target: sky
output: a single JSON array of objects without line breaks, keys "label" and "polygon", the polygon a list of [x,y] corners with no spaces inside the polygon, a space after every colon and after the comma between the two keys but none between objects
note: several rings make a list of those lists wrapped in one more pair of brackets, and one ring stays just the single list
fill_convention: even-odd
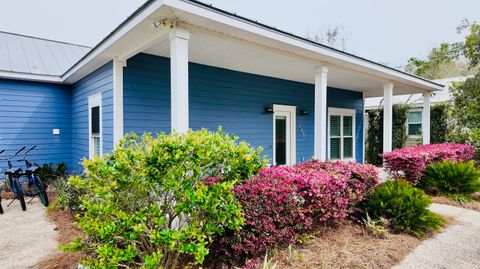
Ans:
[{"label": "sky", "polygon": [[[301,36],[312,35],[329,25],[340,25],[347,40],[347,51],[362,57],[396,67],[404,66],[410,57],[425,57],[431,48],[443,42],[454,42],[463,40],[464,35],[457,34],[456,28],[464,18],[474,21],[480,21],[480,0],[474,0],[309,0],[298,0],[294,1],[278,0],[202,0],[218,7]],[[36,0],[0,0],[0,31],[11,32],[91,46],[96,44],[142,4],[145,0]]]}]

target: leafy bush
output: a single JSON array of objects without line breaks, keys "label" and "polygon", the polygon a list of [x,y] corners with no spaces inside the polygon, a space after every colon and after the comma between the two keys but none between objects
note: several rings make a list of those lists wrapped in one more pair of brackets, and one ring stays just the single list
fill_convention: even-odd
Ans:
[{"label": "leafy bush", "polygon": [[431,111],[430,136],[430,143],[434,144],[443,143],[447,142],[447,136],[449,132],[449,124],[448,120],[450,107],[449,103],[445,102],[433,105],[432,104],[430,111]]},{"label": "leafy bush", "polygon": [[370,198],[364,202],[364,207],[367,213],[374,219],[386,219],[390,229],[395,232],[406,232],[416,236],[422,237],[429,231],[438,230],[441,226],[442,220],[439,216],[428,210],[428,208],[431,203],[431,198],[421,190],[414,187],[406,181],[401,180],[395,181],[388,181],[377,186],[370,196]]},{"label": "leafy bush", "polygon": [[49,206],[49,210],[67,210],[75,214],[81,212],[81,204],[80,197],[85,194],[83,190],[73,187],[69,179],[65,177],[61,178],[59,177],[52,181],[49,186],[54,191],[57,196]]},{"label": "leafy bush", "polygon": [[346,183],[347,177],[323,171],[314,172],[308,171],[303,173],[293,167],[284,167],[275,167],[261,170],[257,176],[236,187],[234,191],[236,197],[241,204],[245,215],[245,224],[242,229],[229,236],[225,236],[219,239],[220,251],[230,259],[258,256],[277,245],[295,243],[301,234],[310,230],[315,222],[322,222],[332,220],[341,220],[347,216],[348,196]]},{"label": "leafy bush", "polygon": [[64,179],[67,177],[68,167],[66,163],[62,162],[61,163],[53,164],[54,163],[44,164],[38,172],[38,176],[43,180],[41,181],[47,186],[51,185],[52,183],[58,179]]},{"label": "leafy bush", "polygon": [[[368,163],[375,164],[381,164],[382,162],[381,154],[383,151],[383,107],[382,107],[368,111],[368,125],[365,157]],[[410,108],[409,104],[393,104],[392,143],[393,148],[402,148],[405,144],[407,138],[406,129],[407,113]]]},{"label": "leafy bush", "polygon": [[456,195],[469,194],[480,191],[480,171],[477,170],[473,161],[465,162],[453,162],[445,159],[444,161],[435,163],[428,166],[418,186],[430,192],[445,195]]},{"label": "leafy bush", "polygon": [[320,171],[326,171],[343,174],[348,178],[347,185],[349,194],[350,205],[353,206],[357,203],[365,199],[366,197],[380,181],[380,178],[377,170],[375,166],[367,164],[361,164],[354,162],[345,162],[339,161],[333,162],[329,161],[323,162],[316,160],[312,160],[296,165],[297,169],[303,170]]},{"label": "leafy bush", "polygon": [[354,163],[309,161],[298,165],[275,167],[261,170],[257,176],[236,187],[234,192],[236,197],[243,206],[245,217],[245,224],[240,231],[231,233],[218,239],[218,248],[221,255],[226,255],[230,263],[234,259],[260,256],[266,251],[278,245],[295,243],[305,233],[311,230],[313,226],[323,223],[341,220],[345,218],[351,209],[358,201],[363,200],[379,181],[378,174],[374,166]]},{"label": "leafy bush", "polygon": [[438,161],[446,160],[461,161],[467,161],[472,159],[475,155],[475,149],[471,146],[460,144],[450,144],[439,144],[421,145],[394,150],[383,154],[384,162],[384,167],[389,170],[390,175],[395,179],[404,179],[415,184],[420,180],[427,166]]},{"label": "leafy bush", "polygon": [[208,253],[212,238],[222,234],[226,229],[235,231],[244,223],[240,204],[236,200],[232,191],[235,184],[249,178],[265,165],[265,161],[260,156],[261,149],[257,150],[252,149],[244,142],[237,143],[236,138],[225,134],[220,130],[217,134],[202,130],[183,134],[159,134],[157,139],[146,133],[140,141],[135,135],[128,135],[112,153],[99,158],[84,161],[85,171],[85,180],[77,176],[71,178],[70,182],[76,189],[85,193],[80,198],[82,210],[78,217],[78,223],[85,233],[87,238],[74,241],[68,248],[75,249],[82,248],[89,256],[83,264],[92,268],[138,267],[151,268],[175,268],[180,257],[186,262],[201,264]]}]

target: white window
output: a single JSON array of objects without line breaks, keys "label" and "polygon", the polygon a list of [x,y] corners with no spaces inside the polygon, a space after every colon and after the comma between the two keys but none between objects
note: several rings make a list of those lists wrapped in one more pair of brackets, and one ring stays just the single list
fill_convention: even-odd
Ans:
[{"label": "white window", "polygon": [[102,156],[102,94],[96,94],[88,98],[88,106],[89,128],[89,157],[92,158],[95,156]]},{"label": "white window", "polygon": [[290,165],[295,163],[296,159],[296,107],[294,106],[278,105],[274,105],[273,108],[274,112],[273,117],[273,157],[274,155],[273,162],[274,165]]},{"label": "white window", "polygon": [[407,123],[408,121],[407,128],[407,132],[409,136],[419,136],[423,133],[421,132],[422,124],[422,111],[410,111],[408,112],[408,116]]},{"label": "white window", "polygon": [[328,133],[329,154],[328,155],[330,160],[355,160],[355,110],[347,109],[329,108],[328,111],[329,116]]}]

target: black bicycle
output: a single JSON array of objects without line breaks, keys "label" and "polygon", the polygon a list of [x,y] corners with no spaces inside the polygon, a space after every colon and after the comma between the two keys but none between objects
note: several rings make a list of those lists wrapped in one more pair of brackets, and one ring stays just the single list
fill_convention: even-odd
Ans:
[{"label": "black bicycle", "polygon": [[26,157],[29,152],[36,148],[36,146],[33,146],[23,154],[23,158],[16,161],[20,162],[24,162],[26,167],[22,175],[26,177],[28,181],[28,186],[34,188],[34,192],[28,191],[24,191],[25,195],[32,197],[28,203],[30,203],[34,198],[38,195],[43,205],[47,207],[49,204],[48,196],[44,185],[42,181],[38,175],[40,168],[39,166],[27,160]]},{"label": "black bicycle", "polygon": [[11,205],[15,199],[19,200],[21,206],[23,211],[27,210],[26,209],[26,203],[25,203],[23,190],[21,186],[19,178],[23,175],[22,169],[18,167],[13,167],[11,160],[16,157],[16,156],[27,147],[23,147],[12,156],[1,159],[7,161],[8,169],[4,173],[6,177],[6,184],[9,189],[13,192],[15,196],[12,200],[7,206],[7,207]]}]

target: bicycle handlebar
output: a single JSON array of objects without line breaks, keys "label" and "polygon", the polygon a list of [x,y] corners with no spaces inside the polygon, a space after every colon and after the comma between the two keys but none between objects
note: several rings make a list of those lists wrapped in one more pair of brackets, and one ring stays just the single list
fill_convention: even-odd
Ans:
[{"label": "bicycle handlebar", "polygon": [[25,146],[23,147],[14,154],[12,158],[16,156],[27,147]]},{"label": "bicycle handlebar", "polygon": [[5,153],[5,150],[1,150],[0,153],[1,155],[4,151]]},{"label": "bicycle handlebar", "polygon": [[37,147],[36,146],[35,144],[33,147],[32,147],[24,153],[24,156],[28,155],[26,154],[28,153]]}]

